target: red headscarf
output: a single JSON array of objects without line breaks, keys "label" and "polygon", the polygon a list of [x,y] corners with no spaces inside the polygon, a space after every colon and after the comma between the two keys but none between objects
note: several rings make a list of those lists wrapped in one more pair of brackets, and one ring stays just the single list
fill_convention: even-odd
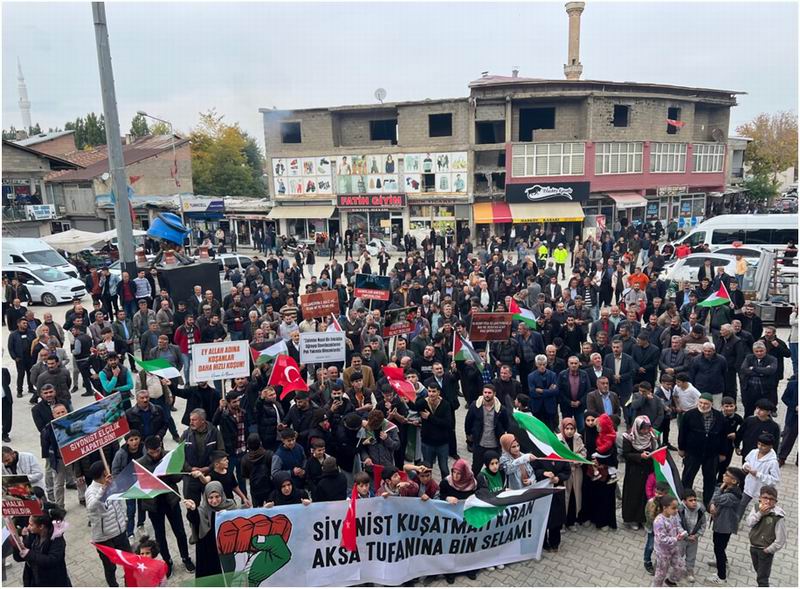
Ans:
[{"label": "red headscarf", "polygon": [[[453,488],[459,491],[472,491],[476,489],[477,483],[469,465],[464,459],[458,459],[453,465],[451,469],[451,473],[446,479]],[[457,471],[461,474],[459,482],[455,482],[451,474],[456,471]]]}]

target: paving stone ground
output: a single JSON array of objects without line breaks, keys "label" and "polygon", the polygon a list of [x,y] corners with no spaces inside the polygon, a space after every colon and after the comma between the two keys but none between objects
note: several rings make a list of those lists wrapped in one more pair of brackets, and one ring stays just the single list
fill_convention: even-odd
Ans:
[{"label": "paving stone ground", "polygon": [[[456,584],[466,586],[649,586],[652,580],[641,564],[646,532],[624,529],[618,513],[619,530],[606,532],[582,527],[576,532],[563,532],[559,553],[544,553],[540,561],[528,561],[509,565],[503,570],[481,571],[474,581],[464,576],[457,577]],[[104,586],[103,570],[98,556],[89,543],[91,539],[85,509],[78,502],[77,491],[68,490],[66,504],[70,526],[65,536],[67,541],[67,564],[72,585],[80,587]],[[780,504],[786,512],[787,546],[776,555],[771,578],[772,586],[796,587],[798,583],[798,488],[797,450],[796,446],[782,470],[782,480],[779,486]],[[730,566],[727,584],[731,586],[755,586],[755,577],[750,560],[746,529],[744,525],[739,534],[732,538],[728,548]],[[39,457],[39,440],[30,415],[30,406],[26,398],[14,400],[14,424],[11,436],[13,449],[33,452]],[[703,581],[716,570],[706,566],[706,561],[713,559],[710,529],[700,541],[695,574],[697,586],[709,585]],[[170,543],[170,550],[176,563],[174,575],[166,582],[168,586],[185,586],[193,577],[180,563],[174,539]],[[3,570],[3,584],[7,586],[22,586],[22,565],[8,557]],[[5,348],[8,335],[4,327],[2,332],[3,362],[12,372],[12,389],[16,378],[14,366]],[[62,322],[69,305],[62,305],[51,309],[55,321]],[[458,430],[459,451],[462,456],[468,456],[463,427]],[[446,586],[445,578],[425,579],[424,585]],[[72,399],[76,408],[88,403],[87,399],[75,394]],[[780,405],[778,420],[783,430],[785,407]],[[180,411],[172,416],[183,415],[184,401],[178,398],[176,405]],[[32,308],[40,319],[45,308],[37,305]],[[462,424],[465,412],[462,406],[458,412],[457,422]],[[149,519],[142,533],[153,534]],[[695,488],[700,495],[702,480],[698,475]],[[789,330],[779,330],[779,337],[786,340]],[[672,443],[677,445],[677,427],[672,433]],[[176,445],[168,438],[165,442],[168,450]],[[123,584],[122,571],[118,569],[117,580]],[[83,305],[91,309],[91,300],[87,297]],[[792,363],[786,362],[788,378]],[[679,585],[690,586],[685,578]],[[739,458],[734,458],[734,465],[739,465]],[[194,547],[189,548],[194,559]],[[680,470],[680,459],[675,456]]]}]

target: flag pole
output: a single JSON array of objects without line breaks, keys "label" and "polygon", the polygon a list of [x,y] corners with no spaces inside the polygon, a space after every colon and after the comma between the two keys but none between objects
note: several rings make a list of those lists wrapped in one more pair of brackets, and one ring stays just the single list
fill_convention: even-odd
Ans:
[{"label": "flag pole", "polygon": [[111,470],[108,463],[107,459],[103,450],[102,446],[99,450],[102,462],[103,462],[107,476],[111,474]]}]

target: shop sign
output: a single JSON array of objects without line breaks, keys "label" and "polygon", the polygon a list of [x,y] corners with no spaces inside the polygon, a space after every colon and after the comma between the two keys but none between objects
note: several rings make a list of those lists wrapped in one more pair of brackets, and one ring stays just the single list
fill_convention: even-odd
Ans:
[{"label": "shop sign", "polygon": [[582,203],[588,200],[590,191],[590,182],[561,183],[539,182],[537,183],[507,184],[506,189],[507,203],[567,202],[577,202]]},{"label": "shop sign", "polygon": [[406,206],[406,196],[403,194],[393,194],[391,195],[337,195],[337,206],[341,209],[347,209],[352,210],[396,208],[402,208]]},{"label": "shop sign", "polygon": [[682,194],[688,193],[688,186],[664,186],[662,187],[657,187],[657,196],[662,197],[669,197],[676,196]]},{"label": "shop sign", "polygon": [[659,209],[659,204],[656,200],[656,202],[648,202],[646,209],[646,219],[649,221],[654,221],[658,219]]},{"label": "shop sign", "polygon": [[224,213],[224,200],[220,199],[203,199],[182,197],[182,208],[185,213],[197,213],[201,212],[216,213]]},{"label": "shop sign", "polygon": [[55,209],[55,205],[49,204],[45,204],[43,205],[30,205],[26,206],[26,215],[28,219],[33,221],[54,219],[56,218]]}]

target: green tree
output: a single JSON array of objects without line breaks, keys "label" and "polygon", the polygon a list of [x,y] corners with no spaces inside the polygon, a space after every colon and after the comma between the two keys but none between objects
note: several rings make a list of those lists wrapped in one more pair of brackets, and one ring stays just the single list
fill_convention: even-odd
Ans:
[{"label": "green tree", "polygon": [[169,135],[171,131],[170,132],[170,127],[168,124],[161,121],[155,121],[150,128],[150,135]]},{"label": "green tree", "polygon": [[67,122],[64,126],[65,130],[73,130],[76,148],[80,150],[87,149],[106,144],[104,115],[100,114],[99,118],[94,112],[87,114],[85,118],[79,117],[74,121]]},{"label": "green tree", "polygon": [[36,123],[35,125],[29,128],[29,137],[43,133],[40,126],[39,123]]},{"label": "green tree", "polygon": [[133,118],[131,122],[130,134],[137,138],[146,136],[150,134],[147,121],[145,117],[137,113]]},{"label": "green tree", "polygon": [[12,125],[9,129],[8,131],[3,130],[2,133],[2,139],[5,140],[12,141],[16,140],[16,130],[14,126]]},{"label": "green tree", "polygon": [[194,191],[198,194],[217,196],[255,196],[263,194],[263,186],[260,181],[260,175],[263,168],[263,159],[257,145],[248,146],[248,137],[237,124],[231,125],[224,122],[224,115],[219,115],[214,108],[201,114],[199,123],[190,135],[191,145]]},{"label": "green tree", "polygon": [[774,114],[761,113],[749,122],[739,126],[736,130],[738,134],[752,139],[745,152],[745,161],[750,164],[751,170],[754,175],[767,174],[774,180],[778,173],[782,172],[792,166],[797,166],[798,154],[798,128],[797,115],[790,112],[778,112]]},{"label": "green tree", "polygon": [[779,183],[767,170],[760,170],[755,172],[743,182],[743,186],[747,191],[750,198],[757,200],[770,199],[777,195]]}]

